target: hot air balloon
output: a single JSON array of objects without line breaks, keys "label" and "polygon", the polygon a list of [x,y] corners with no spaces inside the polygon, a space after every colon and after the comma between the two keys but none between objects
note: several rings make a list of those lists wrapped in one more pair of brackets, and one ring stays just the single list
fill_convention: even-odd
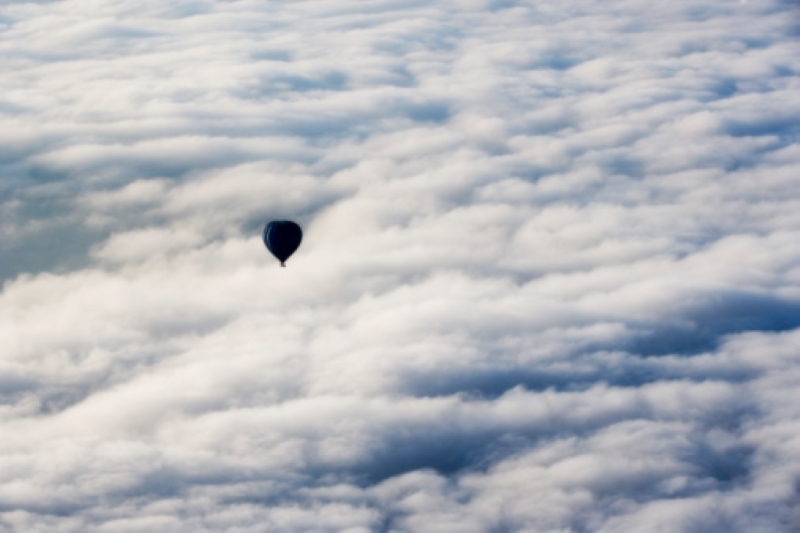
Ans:
[{"label": "hot air balloon", "polygon": [[285,221],[273,221],[268,223],[265,227],[263,234],[263,241],[268,250],[281,262],[281,266],[285,268],[285,261],[296,251],[300,244],[302,239],[302,230],[295,222]]}]

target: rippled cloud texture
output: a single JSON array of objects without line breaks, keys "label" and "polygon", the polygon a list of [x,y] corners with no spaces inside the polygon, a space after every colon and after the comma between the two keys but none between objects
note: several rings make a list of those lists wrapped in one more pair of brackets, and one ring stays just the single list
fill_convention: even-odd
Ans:
[{"label": "rippled cloud texture", "polygon": [[[787,533],[800,529],[800,125],[798,5],[788,1],[455,1],[76,0],[11,2],[0,7],[0,532],[664,532]],[[285,270],[265,251],[259,235],[266,220],[296,219],[305,229],[305,241]]]}]

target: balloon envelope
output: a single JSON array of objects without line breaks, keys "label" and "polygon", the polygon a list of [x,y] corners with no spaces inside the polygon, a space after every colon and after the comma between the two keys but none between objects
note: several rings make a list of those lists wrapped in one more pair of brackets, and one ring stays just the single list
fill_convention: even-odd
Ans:
[{"label": "balloon envelope", "polygon": [[302,237],[302,230],[297,224],[291,221],[272,221],[267,224],[263,233],[263,239],[266,246],[271,253],[281,261],[281,265],[285,267],[284,262],[294,253],[301,243]]}]

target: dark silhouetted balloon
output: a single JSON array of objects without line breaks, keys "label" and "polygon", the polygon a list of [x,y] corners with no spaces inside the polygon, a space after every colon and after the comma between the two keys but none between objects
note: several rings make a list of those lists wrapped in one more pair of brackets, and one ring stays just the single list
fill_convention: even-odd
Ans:
[{"label": "dark silhouetted balloon", "polygon": [[296,251],[300,244],[302,239],[302,230],[297,224],[291,221],[272,221],[267,224],[263,233],[263,239],[266,246],[271,253],[281,261],[281,266],[285,268],[285,261]]}]

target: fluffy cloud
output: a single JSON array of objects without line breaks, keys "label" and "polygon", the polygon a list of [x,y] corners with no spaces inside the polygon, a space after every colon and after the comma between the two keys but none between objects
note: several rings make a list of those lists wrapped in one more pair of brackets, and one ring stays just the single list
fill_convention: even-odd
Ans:
[{"label": "fluffy cloud", "polygon": [[[0,117],[0,420],[0,531],[95,532],[153,531],[540,532],[551,531],[788,532],[800,527],[800,413],[792,396],[800,383],[800,223],[796,6],[790,2],[606,2],[178,1],[65,0],[6,3],[0,10]],[[259,234],[266,220],[296,219],[306,231],[303,245],[284,270],[264,251]]]}]

